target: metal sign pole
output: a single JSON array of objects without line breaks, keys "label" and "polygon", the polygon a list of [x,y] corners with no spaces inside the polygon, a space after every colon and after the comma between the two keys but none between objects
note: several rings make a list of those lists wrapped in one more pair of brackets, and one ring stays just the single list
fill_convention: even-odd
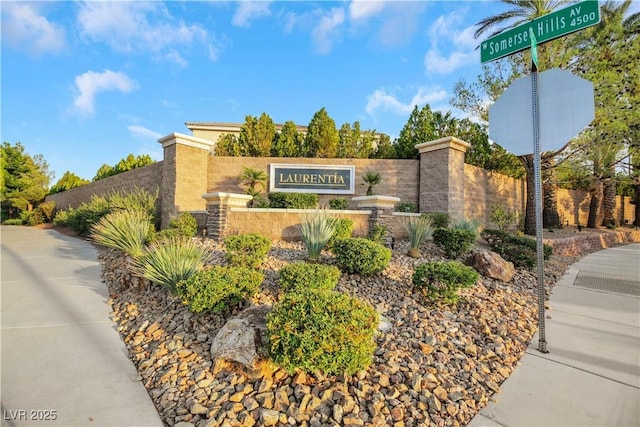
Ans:
[{"label": "metal sign pole", "polygon": [[536,227],[537,267],[538,307],[539,333],[538,350],[543,353],[548,353],[546,346],[545,327],[545,299],[544,276],[544,260],[542,234],[543,231],[541,177],[541,162],[540,143],[539,138],[540,134],[539,111],[538,76],[537,65],[534,61],[532,64],[532,99],[533,115],[534,169],[535,191],[535,211]]}]

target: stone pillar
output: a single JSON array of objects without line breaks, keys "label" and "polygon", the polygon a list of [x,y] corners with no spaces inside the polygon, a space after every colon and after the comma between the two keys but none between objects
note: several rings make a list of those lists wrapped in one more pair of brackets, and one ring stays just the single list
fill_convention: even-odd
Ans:
[{"label": "stone pillar", "polygon": [[172,133],[158,140],[164,149],[162,182],[161,227],[166,228],[172,218],[185,211],[201,211],[205,209],[206,204],[201,195],[208,192],[207,184],[209,155],[215,143],[209,140],[176,133]]},{"label": "stone pillar", "polygon": [[393,214],[395,209],[395,205],[400,202],[400,198],[387,196],[374,195],[370,196],[363,196],[351,198],[359,210],[372,210],[369,219],[369,232],[377,225],[386,227],[386,232],[384,238],[384,244],[389,247],[391,247],[393,243]]},{"label": "stone pillar", "polygon": [[419,212],[445,212],[453,219],[459,219],[464,218],[464,182],[465,178],[464,169],[464,159],[465,153],[470,144],[454,137],[448,137],[419,144],[414,147],[420,152],[419,207]]},{"label": "stone pillar", "polygon": [[217,241],[222,241],[228,234],[229,227],[228,218],[229,211],[233,207],[241,207],[246,208],[248,203],[253,197],[249,195],[219,192],[203,194],[202,198],[206,200],[207,210],[207,220],[206,224],[207,232],[207,236]]}]

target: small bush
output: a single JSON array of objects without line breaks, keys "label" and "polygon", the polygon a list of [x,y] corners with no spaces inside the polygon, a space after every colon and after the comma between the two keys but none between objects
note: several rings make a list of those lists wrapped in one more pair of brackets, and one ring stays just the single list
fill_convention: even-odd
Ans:
[{"label": "small bush", "polygon": [[257,233],[247,233],[249,234],[227,236],[224,241],[226,252],[225,257],[231,265],[256,269],[263,263],[271,247],[271,240],[264,236]]},{"label": "small bush", "polygon": [[433,227],[437,229],[444,228],[448,228],[450,220],[450,216],[446,213],[440,212],[436,212],[432,213],[426,213],[421,215],[431,219],[433,224]]},{"label": "small bush", "polygon": [[112,210],[116,210],[139,211],[147,214],[148,217],[153,219],[156,214],[156,203],[159,192],[157,189],[153,194],[147,191],[134,186],[133,190],[127,192],[123,191],[119,191],[113,192],[107,196],[107,198],[109,205]]},{"label": "small bush", "polygon": [[298,209],[309,209],[316,208],[318,204],[318,195],[313,193],[298,193],[294,192],[290,193],[274,192],[270,192],[268,196],[271,208]]},{"label": "small bush", "polygon": [[413,275],[412,280],[415,287],[422,290],[425,290],[428,296],[434,299],[441,299],[449,303],[457,301],[458,297],[458,290],[462,288],[466,288],[474,286],[480,276],[474,269],[456,261],[448,261],[446,262],[430,262],[417,266]]},{"label": "small bush", "polygon": [[476,236],[475,232],[457,228],[449,228],[447,229],[438,229],[433,232],[433,240],[436,245],[443,249],[447,258],[456,258],[469,252],[475,240]]},{"label": "small bush", "polygon": [[375,347],[374,337],[379,320],[377,312],[368,304],[350,296],[334,291],[316,291],[293,292],[285,295],[282,301],[275,304],[273,309],[267,316],[267,329],[269,340],[269,351],[272,361],[290,372],[300,369],[309,372],[321,372],[325,374],[353,374],[368,367],[372,360]]},{"label": "small bush", "polygon": [[506,232],[509,227],[517,223],[518,217],[517,213],[508,209],[504,204],[500,203],[491,207],[490,214],[490,221],[496,225],[501,232]]},{"label": "small bush", "polygon": [[192,239],[176,238],[156,241],[147,246],[144,253],[139,257],[134,259],[131,271],[138,276],[147,278],[152,282],[167,288],[173,293],[177,293],[176,287],[177,283],[190,277],[202,269],[205,264],[209,262],[212,256],[211,252]]},{"label": "small bush", "polygon": [[329,200],[329,205],[330,209],[339,210],[344,210],[348,209],[348,202],[346,198],[334,198]]},{"label": "small bush", "polygon": [[41,211],[36,208],[30,211],[25,210],[20,213],[20,216],[22,223],[31,226],[42,224],[45,222],[45,218]]},{"label": "small bush", "polygon": [[228,309],[256,293],[264,278],[261,272],[243,267],[236,267],[216,266],[209,269],[197,272],[188,278],[179,282],[176,286],[178,294],[182,297],[182,301],[193,313],[210,312],[220,312]]},{"label": "small bush", "polygon": [[474,219],[457,219],[450,223],[450,228],[460,229],[469,231],[473,233],[477,238],[478,231],[480,228],[480,224],[478,220]]},{"label": "small bush", "polygon": [[139,211],[132,211],[119,210],[110,213],[101,218],[97,224],[93,225],[90,235],[91,240],[100,245],[121,250],[134,258],[140,257],[144,252],[144,246],[149,237],[150,232],[152,225],[146,213]]},{"label": "small bush", "polygon": [[405,228],[408,234],[410,243],[409,256],[416,257],[418,256],[419,249],[422,243],[431,238],[433,233],[433,228],[431,219],[423,217],[410,217],[404,225]]},{"label": "small bush", "polygon": [[61,210],[57,211],[54,218],[53,219],[53,225],[58,226],[69,226],[69,219],[73,214],[73,209],[71,208],[67,210]]},{"label": "small bush", "polygon": [[316,211],[314,214],[306,214],[300,226],[300,231],[303,243],[307,251],[309,259],[318,259],[322,251],[334,234],[335,230],[335,221],[331,218],[321,211]]},{"label": "small bush", "polygon": [[289,292],[308,289],[315,289],[332,290],[336,287],[341,275],[340,270],[334,266],[301,262],[296,262],[287,265],[282,268],[279,273],[279,282],[280,286],[285,292]]},{"label": "small bush", "polygon": [[385,243],[385,237],[388,231],[388,227],[383,225],[378,224],[374,224],[374,225],[370,227],[367,238],[372,241],[379,244],[384,245]]},{"label": "small bush", "polygon": [[[487,229],[481,233],[482,237],[488,242],[494,252],[498,253],[505,259],[511,262],[516,266],[530,269],[536,266],[537,260],[537,245],[536,240],[522,236],[515,236],[499,230]],[[548,259],[553,253],[553,248],[549,245],[543,243],[543,255],[544,259]]]},{"label": "small bush", "polygon": [[351,238],[337,241],[334,246],[334,250],[338,263],[343,270],[351,274],[372,275],[379,273],[385,270],[391,258],[391,250],[378,243],[362,238]]},{"label": "small bush", "polygon": [[14,226],[19,226],[23,225],[23,220],[20,218],[11,218],[13,219],[8,219],[2,222],[3,225]]},{"label": "small bush", "polygon": [[46,223],[53,222],[55,207],[56,209],[56,205],[55,201],[51,201],[47,202],[44,202],[40,203],[36,209],[40,211],[42,214]]},{"label": "small bush", "polygon": [[396,205],[395,210],[396,212],[411,213],[415,212],[416,211],[416,207],[415,203],[409,202],[401,202]]},{"label": "small bush", "polygon": [[92,226],[96,223],[111,210],[108,200],[105,197],[93,195],[89,202],[81,204],[78,208],[70,212],[67,222],[74,232],[81,236],[87,236],[90,232]]},{"label": "small bush", "polygon": [[332,236],[329,240],[326,245],[326,249],[332,251],[336,241],[351,238],[353,230],[353,221],[347,218],[337,218],[333,220],[334,224],[334,232]]},{"label": "small bush", "polygon": [[177,231],[178,234],[188,238],[196,236],[198,226],[196,218],[188,212],[182,212],[180,215],[172,219],[169,223],[169,228]]}]

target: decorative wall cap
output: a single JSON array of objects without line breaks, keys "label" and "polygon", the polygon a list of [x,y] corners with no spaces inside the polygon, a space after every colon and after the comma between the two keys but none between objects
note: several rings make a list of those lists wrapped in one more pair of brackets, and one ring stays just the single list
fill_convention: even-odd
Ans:
[{"label": "decorative wall cap", "polygon": [[178,133],[172,133],[158,139],[158,143],[160,143],[164,149],[165,148],[174,144],[179,144],[193,147],[198,148],[209,151],[215,144],[214,142],[205,139]]},{"label": "decorative wall cap", "polygon": [[437,150],[449,148],[460,151],[465,153],[470,146],[467,142],[454,137],[446,137],[443,138],[415,145],[415,148],[421,153]]},{"label": "decorative wall cap", "polygon": [[253,197],[249,195],[245,194],[230,193],[222,192],[217,192],[213,193],[206,193],[201,196],[206,200],[208,205],[224,205],[232,207],[245,207],[249,201],[253,199]]},{"label": "decorative wall cap", "polygon": [[[272,208],[241,208],[236,207],[229,209],[233,212],[256,213],[283,214],[312,214],[319,210],[309,209],[294,209]],[[321,209],[320,211],[332,217],[338,217],[348,215],[370,215],[373,211],[363,210],[341,210]]]},{"label": "decorative wall cap", "polygon": [[375,195],[370,196],[363,196],[353,197],[352,201],[356,202],[357,208],[388,208],[386,209],[394,208],[396,203],[400,202],[400,198],[396,197],[389,196]]}]

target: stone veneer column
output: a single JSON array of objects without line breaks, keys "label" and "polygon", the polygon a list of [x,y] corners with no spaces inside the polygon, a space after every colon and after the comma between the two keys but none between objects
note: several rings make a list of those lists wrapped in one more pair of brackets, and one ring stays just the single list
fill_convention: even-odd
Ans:
[{"label": "stone veneer column", "polygon": [[215,143],[211,141],[177,133],[173,133],[159,139],[158,143],[162,144],[164,151],[161,204],[161,228],[167,228],[170,220],[181,212],[188,211],[203,211],[206,205],[201,195],[208,191],[207,183],[209,155]]},{"label": "stone veneer column", "polygon": [[232,207],[242,207],[246,208],[248,203],[253,197],[249,195],[219,192],[215,193],[208,193],[201,196],[206,200],[207,210],[207,218],[206,225],[208,238],[209,237],[217,241],[221,241],[227,236],[229,228],[228,217],[228,213]]},{"label": "stone veneer column", "polygon": [[419,212],[443,212],[449,214],[451,218],[457,219],[464,218],[464,159],[465,153],[470,144],[454,137],[448,137],[415,145],[420,154],[419,207]]},{"label": "stone veneer column", "polygon": [[386,246],[391,247],[393,242],[393,236],[392,229],[393,213],[395,209],[395,205],[400,202],[400,198],[387,196],[372,195],[374,196],[362,196],[352,198],[359,210],[371,210],[371,214],[369,218],[369,231],[376,225],[384,226],[387,227],[387,231],[384,237],[384,242]]}]

